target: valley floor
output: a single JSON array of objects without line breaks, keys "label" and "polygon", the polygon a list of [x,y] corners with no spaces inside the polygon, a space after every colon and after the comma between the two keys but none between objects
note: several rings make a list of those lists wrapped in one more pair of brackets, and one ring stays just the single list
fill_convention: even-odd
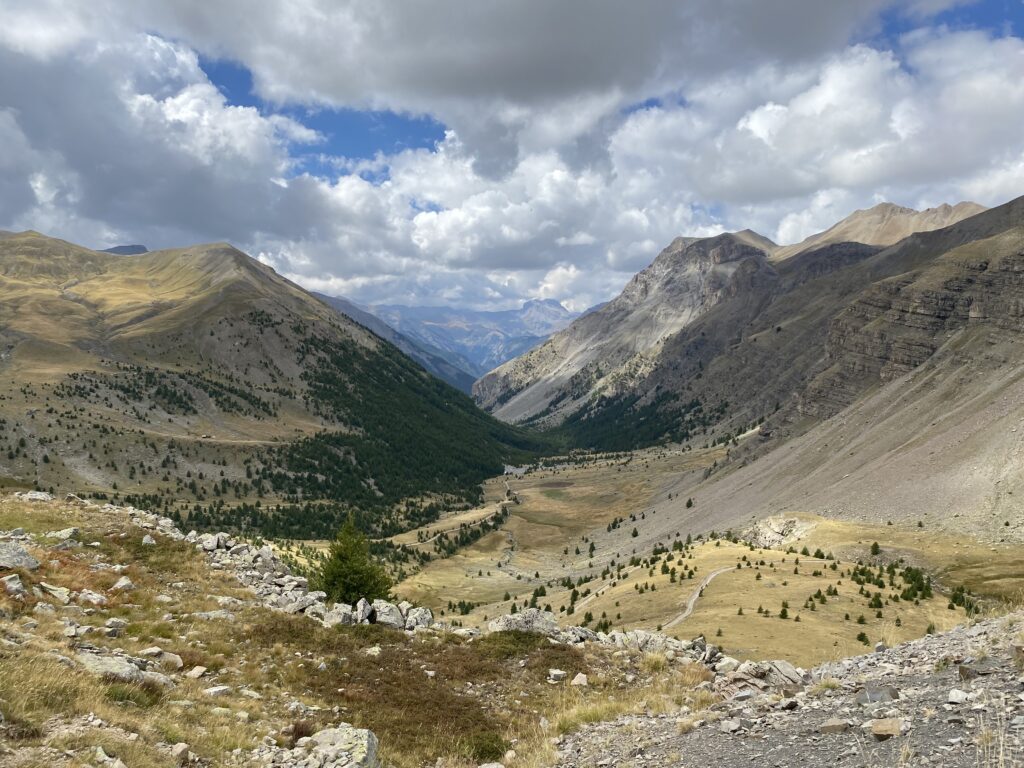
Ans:
[{"label": "valley floor", "polygon": [[[953,626],[965,618],[962,605],[950,606],[950,595],[961,586],[988,608],[1019,600],[1024,593],[1024,547],[980,541],[940,529],[902,522],[892,525],[829,519],[797,510],[773,516],[771,524],[788,534],[768,537],[754,550],[720,530],[713,539],[700,521],[700,495],[689,509],[678,489],[701,482],[704,470],[723,458],[724,448],[688,451],[651,450],[547,468],[488,481],[486,507],[449,518],[394,538],[431,552],[435,558],[397,585],[398,595],[470,626],[482,626],[496,616],[530,604],[549,606],[564,623],[664,631],[682,638],[703,634],[741,658],[783,658],[805,666],[861,653],[868,642],[898,643]],[[924,569],[935,581],[935,597],[921,600],[870,608],[869,597],[842,576],[858,562]],[[508,494],[514,499],[501,526],[447,556],[426,544],[441,532],[453,532],[491,518]],[[811,597],[833,589],[838,593],[823,604]],[[729,534],[757,533],[757,526],[745,526]],[[815,551],[833,556],[831,560],[809,557]],[[776,618],[785,605],[789,620]],[[694,542],[680,552],[689,535]]]}]

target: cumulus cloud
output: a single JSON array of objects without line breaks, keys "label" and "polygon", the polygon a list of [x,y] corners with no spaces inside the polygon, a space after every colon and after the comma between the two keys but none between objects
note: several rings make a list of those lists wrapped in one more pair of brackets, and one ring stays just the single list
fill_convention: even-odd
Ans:
[{"label": "cumulus cloud", "polygon": [[[949,2],[696,0],[685,4],[659,0],[632,6],[609,0],[394,3],[267,0],[256,13],[243,1],[0,2],[0,228],[33,228],[99,247],[129,241],[159,247],[228,239],[309,288],[374,302],[512,306],[526,298],[556,298],[577,309],[610,297],[674,237],[751,227],[781,242],[793,242],[883,198],[916,207],[967,198],[994,205],[1024,190],[1024,41],[1009,34],[950,29],[930,22]],[[437,146],[360,159],[325,156],[326,137],[303,123],[301,109],[379,108],[434,117],[448,128]],[[232,104],[200,67],[201,55],[228,58],[251,70],[263,108]],[[882,12],[908,14],[910,32],[897,39],[874,37]],[[299,161],[319,152],[319,171]]]}]

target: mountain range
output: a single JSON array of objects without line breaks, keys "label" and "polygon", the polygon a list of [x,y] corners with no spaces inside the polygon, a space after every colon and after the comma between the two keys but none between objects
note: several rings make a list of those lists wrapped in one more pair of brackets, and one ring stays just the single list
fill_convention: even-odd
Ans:
[{"label": "mountain range", "polygon": [[116,496],[202,524],[222,523],[267,531],[333,534],[341,517],[352,511],[383,530],[436,515],[444,505],[476,502],[479,482],[533,445],[532,439],[480,412],[469,397],[427,373],[394,346],[230,245],[220,243],[127,256],[98,252],[33,232],[0,234],[0,476],[7,485],[62,489]]},{"label": "mountain range", "polygon": [[[853,274],[847,269],[915,231],[936,230],[984,210],[975,204],[963,203],[920,212],[886,203],[853,214],[835,226],[796,245],[782,247],[749,230],[706,238],[677,238],[610,303],[582,317],[538,347],[482,377],[473,388],[476,400],[503,420],[553,426],[567,421],[593,420],[603,410],[646,406],[657,391],[659,399],[706,387],[698,381],[704,367],[739,345],[782,306],[788,307],[769,330],[780,335],[786,325],[791,329],[777,340],[790,339],[813,303],[824,303],[818,320],[826,321],[828,307],[838,307],[824,298]],[[758,388],[776,398],[788,391],[784,376],[773,379],[777,387]],[[790,306],[793,297],[799,297],[800,306]]]},{"label": "mountain range", "polygon": [[[0,234],[0,476],[11,485],[68,488],[131,499],[193,521],[296,535],[329,532],[349,510],[380,530],[397,530],[478,499],[478,482],[510,461],[573,448],[619,451],[669,443],[728,446],[725,458],[705,478],[681,478],[689,495],[696,487],[721,510],[768,513],[782,509],[837,506],[881,515],[873,478],[884,476],[902,517],[956,504],[967,523],[983,527],[997,524],[1013,502],[1014,478],[1005,457],[1017,451],[1010,427],[1024,398],[1016,364],[1024,310],[1024,204],[1024,197],[988,211],[968,202],[919,212],[886,203],[860,212],[795,246],[780,246],[749,230],[702,238],[677,238],[613,300],[574,319],[555,302],[530,302],[519,312],[479,313],[440,309],[374,308],[408,335],[354,304],[311,295],[229,245],[215,244],[126,256],[97,252],[32,232]],[[449,356],[458,344],[487,361],[489,337],[509,351],[519,339],[537,340],[562,323],[561,331],[476,381],[474,397],[496,420],[439,377],[467,385]],[[922,477],[941,497],[920,491]]]}]

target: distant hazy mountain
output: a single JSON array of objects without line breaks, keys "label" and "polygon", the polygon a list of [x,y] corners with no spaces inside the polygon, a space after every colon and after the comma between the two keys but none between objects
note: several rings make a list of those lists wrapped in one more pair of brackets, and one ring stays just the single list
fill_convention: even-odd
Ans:
[{"label": "distant hazy mountain", "polygon": [[121,245],[102,250],[103,252],[119,255],[139,255],[148,253],[148,249],[145,245],[137,244],[131,244],[127,245]]},{"label": "distant hazy mountain", "polygon": [[377,305],[369,307],[369,311],[405,336],[417,342],[463,358],[468,364],[468,372],[478,377],[507,361],[524,353],[546,340],[550,335],[568,326],[576,316],[555,300],[534,300],[526,302],[519,310],[491,311],[478,311],[445,307],[411,307],[396,305]]},{"label": "distant hazy mountain", "polygon": [[341,313],[393,344],[431,373],[466,393],[470,392],[476,377],[470,372],[472,366],[463,358],[432,346],[424,342],[414,340],[396,331],[382,320],[356,304],[342,297],[335,297],[314,293],[316,297]]}]

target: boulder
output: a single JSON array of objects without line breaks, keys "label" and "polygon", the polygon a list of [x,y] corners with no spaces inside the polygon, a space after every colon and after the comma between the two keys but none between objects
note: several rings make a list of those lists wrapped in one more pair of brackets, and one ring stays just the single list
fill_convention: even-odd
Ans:
[{"label": "boulder", "polygon": [[378,599],[373,601],[372,605],[375,617],[375,623],[398,629],[404,629],[405,625],[405,620],[398,606],[389,602]]},{"label": "boulder", "polygon": [[12,570],[16,569],[35,570],[39,567],[39,562],[33,557],[21,546],[10,542],[0,542],[0,570]]},{"label": "boulder", "polygon": [[142,679],[143,683],[162,688],[169,689],[174,687],[174,683],[172,679],[166,675],[152,670],[147,670],[142,673]]},{"label": "boulder", "polygon": [[347,626],[358,623],[356,615],[351,605],[340,603],[336,603],[325,613],[322,620],[325,627],[331,627],[339,625]]},{"label": "boulder", "polygon": [[820,733],[825,734],[836,734],[843,733],[849,730],[851,726],[850,722],[836,718],[830,718],[822,723],[819,729]]},{"label": "boulder", "polygon": [[528,608],[518,613],[501,616],[489,622],[488,627],[488,632],[517,631],[554,636],[560,632],[554,614],[535,608]]},{"label": "boulder", "polygon": [[174,744],[171,748],[171,756],[177,766],[182,766],[186,765],[191,761],[190,754],[190,747],[188,743],[181,742]]},{"label": "boulder", "polygon": [[432,612],[429,608],[421,607],[412,607],[407,611],[405,621],[405,629],[410,630],[414,630],[418,628],[428,628],[433,624],[434,618]]},{"label": "boulder", "polygon": [[969,697],[968,693],[962,690],[954,688],[949,691],[947,699],[948,703],[956,705],[962,704],[968,701]]},{"label": "boulder", "polygon": [[89,672],[109,682],[133,683],[137,684],[143,682],[143,674],[139,667],[127,659],[122,657],[110,655],[102,655],[87,653],[79,653],[77,658],[78,663]]},{"label": "boulder", "polygon": [[70,604],[71,594],[69,589],[53,585],[46,582],[40,582],[39,585],[43,592],[55,599],[63,605]]},{"label": "boulder", "polygon": [[741,663],[735,658],[725,656],[721,658],[714,666],[715,671],[720,674],[725,674],[737,670]]},{"label": "boulder", "polygon": [[106,606],[107,602],[107,598],[103,595],[87,589],[79,592],[77,596],[77,601],[80,603],[88,603],[100,607]]},{"label": "boulder", "polygon": [[870,729],[873,736],[877,741],[883,741],[891,738],[900,736],[902,732],[903,720],[899,718],[872,719]]},{"label": "boulder", "polygon": [[571,686],[578,687],[588,687],[588,679],[587,675],[581,672],[576,674],[570,683]]},{"label": "boulder", "polygon": [[326,758],[337,762],[342,753],[348,756],[348,762],[342,764],[360,768],[378,768],[378,741],[373,732],[365,729],[357,729],[346,723],[342,723],[337,726],[319,731],[312,736],[312,753],[322,760]]},{"label": "boulder", "polygon": [[372,606],[365,598],[361,598],[357,603],[355,608],[356,614],[356,619],[358,623],[368,623],[373,615],[373,610]]},{"label": "boulder", "polygon": [[134,583],[126,576],[122,576],[111,588],[111,592],[130,591],[136,588]]},{"label": "boulder", "polygon": [[145,534],[142,540],[142,544],[145,546],[156,546],[156,541],[150,534]]},{"label": "boulder", "polygon": [[52,501],[55,497],[47,492],[37,491],[30,491],[26,492],[20,492],[15,494],[16,497],[25,501],[38,502]]}]

